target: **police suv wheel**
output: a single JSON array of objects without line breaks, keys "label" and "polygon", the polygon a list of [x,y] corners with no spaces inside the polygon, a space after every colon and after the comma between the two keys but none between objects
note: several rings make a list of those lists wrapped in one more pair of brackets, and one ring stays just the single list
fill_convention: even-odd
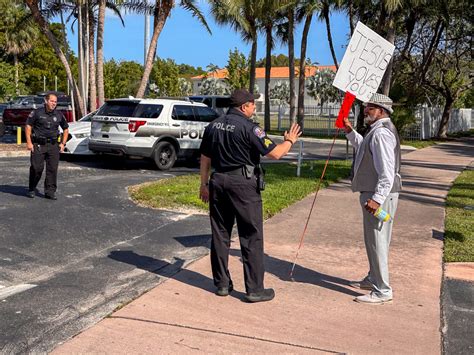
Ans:
[{"label": "police suv wheel", "polygon": [[171,169],[175,162],[177,157],[175,148],[172,143],[166,142],[159,142],[156,146],[154,153],[154,160],[159,170],[167,170]]}]

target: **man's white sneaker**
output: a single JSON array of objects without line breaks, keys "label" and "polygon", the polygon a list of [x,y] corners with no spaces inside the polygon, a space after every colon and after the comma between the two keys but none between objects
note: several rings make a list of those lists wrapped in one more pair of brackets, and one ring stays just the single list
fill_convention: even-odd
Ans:
[{"label": "man's white sneaker", "polygon": [[361,303],[377,305],[390,302],[393,300],[393,297],[387,296],[377,296],[374,292],[370,292],[372,293],[366,295],[358,296],[354,299],[357,302]]},{"label": "man's white sneaker", "polygon": [[362,279],[364,280],[358,281],[351,281],[348,285],[354,288],[366,290],[373,290],[373,286],[371,282],[366,278]]}]

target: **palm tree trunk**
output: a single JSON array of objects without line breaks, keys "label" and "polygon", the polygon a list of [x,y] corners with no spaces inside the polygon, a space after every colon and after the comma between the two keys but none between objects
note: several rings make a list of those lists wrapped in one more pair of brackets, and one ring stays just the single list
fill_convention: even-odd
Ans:
[{"label": "palm tree trunk", "polygon": [[352,36],[355,28],[354,23],[354,9],[353,2],[354,1],[351,0],[347,1],[348,15],[349,19],[350,31],[351,36]]},{"label": "palm tree trunk", "polygon": [[85,110],[82,97],[79,92],[77,85],[73,77],[71,69],[62,50],[61,50],[59,42],[51,31],[48,24],[44,18],[39,10],[37,1],[33,0],[24,0],[30,10],[35,21],[38,25],[43,34],[47,37],[53,48],[56,54],[63,65],[65,69],[67,77],[70,83],[72,83],[74,98],[78,104],[78,112],[81,117],[85,114]]},{"label": "palm tree trunk", "polygon": [[95,61],[94,48],[95,28],[93,25],[93,15],[90,10],[89,17],[89,39],[88,43],[89,51],[89,89],[90,87],[89,94],[89,112],[95,111],[97,103],[97,91],[96,78]]},{"label": "palm tree trunk", "polygon": [[310,27],[312,19],[312,12],[306,17],[303,29],[301,45],[300,60],[299,70],[298,93],[298,100],[297,119],[298,123],[301,127],[302,130],[304,126],[304,97],[305,93],[306,63],[306,57],[307,41]]},{"label": "palm tree trunk", "polygon": [[290,125],[296,121],[296,112],[295,81],[295,69],[294,46],[294,18],[295,16],[293,7],[288,12],[288,45],[289,67],[289,76],[290,84],[289,82],[290,94],[290,113],[289,117],[290,121]]},{"label": "palm tree trunk", "polygon": [[330,47],[331,54],[333,58],[334,64],[337,70],[338,68],[338,63],[335,52],[333,44],[332,36],[331,31],[329,13],[329,4],[325,1],[323,4],[322,10],[321,10],[325,20],[326,25],[328,42]]},{"label": "palm tree trunk", "polygon": [[156,53],[157,43],[159,37],[174,4],[174,0],[156,0],[154,19],[153,35],[151,39],[143,75],[139,88],[136,95],[137,98],[142,98],[144,95],[146,89]]},{"label": "palm tree trunk", "polygon": [[106,0],[100,0],[99,3],[98,21],[97,28],[97,52],[96,50],[97,58],[97,79],[98,101],[100,107],[105,101],[104,76],[104,69],[103,46],[103,38],[105,19]]},{"label": "palm tree trunk", "polygon": [[[393,61],[393,57],[392,57],[389,62],[387,66],[386,70],[382,79],[382,91],[381,89],[382,94],[386,95],[388,96],[390,91],[392,75]],[[392,16],[389,17],[391,17],[387,22],[389,28],[388,29],[386,39],[392,44],[394,44],[395,36],[395,27],[394,22]]]},{"label": "palm tree trunk", "polygon": [[18,55],[13,53],[15,72],[15,89],[16,95],[20,95],[19,84],[19,66]]},{"label": "palm tree trunk", "polygon": [[270,100],[269,96],[270,86],[271,64],[272,39],[272,25],[270,24],[265,27],[266,33],[266,49],[265,72],[265,99],[264,122],[264,128],[266,131],[270,130]]},{"label": "palm tree trunk", "polygon": [[255,32],[255,37],[252,41],[251,54],[250,61],[250,65],[249,86],[249,92],[254,93],[256,80],[256,66],[257,46],[257,36]]}]

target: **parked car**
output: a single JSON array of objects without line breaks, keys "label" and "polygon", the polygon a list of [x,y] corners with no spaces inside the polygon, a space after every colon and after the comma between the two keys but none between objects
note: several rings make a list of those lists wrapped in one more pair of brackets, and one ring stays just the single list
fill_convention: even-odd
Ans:
[{"label": "parked car", "polygon": [[219,116],[225,114],[230,106],[230,96],[218,95],[195,95],[193,96],[189,96],[188,98],[193,101],[197,102],[201,102],[205,104],[212,109],[218,113]]},{"label": "parked car", "polygon": [[4,135],[5,131],[5,126],[3,122],[3,113],[5,109],[8,105],[5,103],[1,103],[0,106],[0,137],[2,137]]},{"label": "parked car", "polygon": [[89,149],[94,152],[99,153],[144,157],[153,159],[160,170],[168,170],[173,166],[177,158],[181,157],[191,159],[197,159],[202,136],[205,128],[211,121],[218,117],[217,113],[203,103],[173,99],[140,99],[130,98],[109,100],[100,108],[92,120],[91,135],[89,142]]},{"label": "parked car", "polygon": [[63,154],[84,155],[91,155],[95,152],[90,151],[88,146],[91,129],[91,125],[92,119],[97,112],[98,111],[94,111],[81,118],[79,121],[69,123],[69,135]]},{"label": "parked car", "polygon": [[[31,95],[18,97],[10,103],[3,113],[3,121],[6,129],[14,130],[17,127],[24,127],[29,114],[35,109],[44,104],[44,98],[47,93],[39,93],[39,95]],[[72,122],[73,120],[71,101],[70,97],[60,92],[55,92],[58,99],[57,111],[58,109],[65,117],[68,122]]]}]

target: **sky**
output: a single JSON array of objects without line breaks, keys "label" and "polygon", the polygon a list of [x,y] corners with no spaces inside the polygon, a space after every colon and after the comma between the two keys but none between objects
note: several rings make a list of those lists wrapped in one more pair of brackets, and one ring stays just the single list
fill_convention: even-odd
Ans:
[{"label": "sky", "polygon": [[[238,34],[228,26],[217,25],[210,14],[208,5],[201,1],[199,5],[213,34],[209,34],[202,24],[188,12],[178,6],[173,9],[170,17],[167,21],[158,41],[157,54],[162,59],[171,58],[178,64],[184,63],[205,69],[211,63],[221,68],[227,64],[229,51],[236,48],[247,56],[250,52],[251,46],[243,41]],[[105,26],[104,47],[104,56],[106,60],[133,60],[143,64],[144,58],[144,16],[132,14],[124,16],[125,27],[123,27],[119,18],[107,11]],[[308,38],[307,57],[321,65],[334,65],[328,44],[325,23],[313,18]],[[331,27],[336,55],[339,62],[342,58],[349,38],[349,27],[347,16],[341,13],[334,13],[331,18]],[[299,59],[302,30],[303,24],[299,24],[295,31],[295,56]],[[258,39],[257,59],[263,58],[265,54],[265,37],[262,33]],[[287,47],[278,42],[271,54],[277,55],[281,53],[288,55]],[[72,49],[77,53],[77,36],[69,31],[68,38]],[[150,24],[150,39],[152,34],[152,18]]]}]

